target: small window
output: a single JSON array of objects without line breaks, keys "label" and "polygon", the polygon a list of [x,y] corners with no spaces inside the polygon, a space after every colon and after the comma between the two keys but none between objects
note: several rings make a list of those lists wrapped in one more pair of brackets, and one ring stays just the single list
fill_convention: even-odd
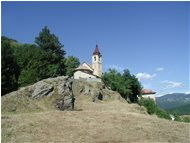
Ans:
[{"label": "small window", "polygon": [[94,61],[96,61],[96,57],[94,57]]}]

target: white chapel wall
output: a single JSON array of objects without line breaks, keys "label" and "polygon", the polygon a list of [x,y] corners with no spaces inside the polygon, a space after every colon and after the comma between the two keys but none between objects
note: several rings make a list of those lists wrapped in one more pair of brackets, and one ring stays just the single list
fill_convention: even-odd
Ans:
[{"label": "white chapel wall", "polygon": [[97,78],[95,76],[84,72],[78,71],[77,70],[74,74],[74,79],[87,78]]}]

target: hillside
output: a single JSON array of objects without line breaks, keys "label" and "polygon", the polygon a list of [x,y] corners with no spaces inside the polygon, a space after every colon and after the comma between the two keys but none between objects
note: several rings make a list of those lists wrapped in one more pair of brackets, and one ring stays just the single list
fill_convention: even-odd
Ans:
[{"label": "hillside", "polygon": [[157,118],[153,116],[149,116],[141,113],[137,113],[136,111],[131,109],[130,105],[125,104],[118,101],[115,101],[107,103],[92,103],[92,106],[84,105],[85,107],[89,107],[88,110],[83,109],[83,111],[63,111],[65,112],[57,111],[51,111],[36,113],[29,114],[3,115],[2,118],[2,137],[3,141],[12,142],[34,142],[38,143],[45,142],[112,142],[116,143],[121,142],[147,142],[175,142],[186,143],[190,141],[189,136],[189,124],[185,123],[175,122]]},{"label": "hillside", "polygon": [[[117,143],[122,142],[175,142],[186,143],[190,141],[189,134],[189,124],[161,119],[154,115],[152,116],[148,115],[144,107],[141,107],[136,104],[129,104],[124,100],[121,97],[118,93],[108,89],[102,84],[94,82],[89,82],[77,80],[72,81],[72,91],[68,90],[71,84],[71,80],[66,77],[58,77],[49,79],[43,80],[33,85],[22,88],[18,91],[6,95],[2,97],[2,142],[34,142],[38,143],[45,142],[113,142]],[[57,106],[60,100],[63,101],[68,101],[68,97],[71,97],[71,92],[75,99],[75,107],[73,111],[61,111]],[[54,88],[49,88],[51,84]],[[45,95],[45,91],[48,91]]]},{"label": "hillside", "polygon": [[174,111],[180,115],[190,115],[190,103],[184,105],[174,108],[168,110],[170,111]]},{"label": "hillside", "polygon": [[177,108],[177,107],[185,105],[190,103],[190,94],[178,93],[174,93],[172,94],[167,94],[163,96],[159,97],[156,98],[157,105],[162,108],[164,109],[168,109]]}]

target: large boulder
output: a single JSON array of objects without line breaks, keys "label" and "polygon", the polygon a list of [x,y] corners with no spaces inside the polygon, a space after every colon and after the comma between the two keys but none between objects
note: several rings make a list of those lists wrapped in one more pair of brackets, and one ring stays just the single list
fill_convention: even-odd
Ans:
[{"label": "large boulder", "polygon": [[[46,100],[44,101],[45,103],[43,104],[50,104],[48,105],[44,105],[48,107],[51,106],[53,106],[61,110],[73,110],[74,108],[74,103],[75,99],[73,95],[72,88],[73,79],[70,78],[66,76],[59,76],[61,77],[51,78],[45,79],[38,82],[32,85],[25,87],[24,87],[19,90],[8,94],[3,97],[3,99],[2,104],[6,102],[3,101],[9,102],[7,101],[11,99],[5,98],[11,96],[12,98],[19,99],[17,98],[22,96],[24,98],[25,95],[28,99],[28,97],[35,103],[42,102],[40,101]],[[16,100],[14,100],[15,103],[11,103],[13,104],[17,103],[16,102]]]},{"label": "large boulder", "polygon": [[80,80],[75,80],[73,81],[73,85],[72,87],[73,93],[75,97],[82,96],[86,96],[90,97],[91,101],[95,102],[100,101],[118,100],[123,100],[123,99],[119,93],[108,89],[109,88],[106,88],[103,82],[89,81],[82,80],[78,79]]}]

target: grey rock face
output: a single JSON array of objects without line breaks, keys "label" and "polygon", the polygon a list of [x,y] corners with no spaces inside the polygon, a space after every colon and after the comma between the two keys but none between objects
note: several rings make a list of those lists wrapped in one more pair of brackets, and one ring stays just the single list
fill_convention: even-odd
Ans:
[{"label": "grey rock face", "polygon": [[101,101],[101,100],[105,101],[116,100],[122,100],[122,98],[120,94],[114,91],[112,91],[106,88],[104,84],[105,83],[99,82],[91,82],[80,80],[74,80],[73,83],[72,89],[74,94],[76,97],[79,96],[84,96],[82,95],[88,96],[90,97],[92,102]]},{"label": "grey rock face", "polygon": [[72,90],[72,86],[73,80],[66,76],[59,76],[61,77],[51,78],[45,79],[34,84],[30,86],[24,87],[17,91],[10,93],[10,95],[16,95],[23,94],[31,98],[36,100],[40,100],[44,98],[45,97],[51,96],[55,96],[55,107],[56,107],[61,110],[73,110],[74,108],[74,103],[75,99]]},{"label": "grey rock face", "polygon": [[65,83],[59,84],[57,87],[58,91],[58,95],[59,93],[62,97],[63,95],[63,98],[59,100],[58,100],[57,104],[57,108],[59,108],[61,110],[73,110],[74,108],[74,104],[75,100],[72,90],[72,85],[73,81],[72,79],[68,79]]},{"label": "grey rock face", "polygon": [[43,81],[39,81],[41,82],[36,83],[34,91],[32,94],[32,98],[38,99],[44,97],[45,96],[49,96],[53,95],[53,91],[54,93],[53,89],[54,89],[53,85],[47,83]]},{"label": "grey rock face", "polygon": [[[17,91],[11,92],[8,96],[22,97],[20,95],[26,96],[34,100],[31,102],[37,102],[41,100],[45,99],[46,104],[48,104],[47,108],[51,108],[49,105],[53,106],[59,109],[60,110],[74,110],[75,100],[76,97],[76,100],[83,98],[82,95],[85,98],[89,99],[93,102],[98,102],[102,100],[104,101],[108,101],[117,99],[121,100],[122,99],[119,93],[110,90],[106,88],[104,84],[99,82],[91,82],[72,79],[64,76],[59,76],[61,77],[51,78],[45,79],[34,84],[30,86],[24,87]],[[80,96],[82,98],[77,98]]]},{"label": "grey rock face", "polygon": [[57,104],[57,108],[58,108],[63,111],[64,110],[73,110],[74,109],[74,105],[75,99],[74,97],[70,97],[68,98],[67,96],[66,100],[64,97],[63,99],[58,101]]}]

